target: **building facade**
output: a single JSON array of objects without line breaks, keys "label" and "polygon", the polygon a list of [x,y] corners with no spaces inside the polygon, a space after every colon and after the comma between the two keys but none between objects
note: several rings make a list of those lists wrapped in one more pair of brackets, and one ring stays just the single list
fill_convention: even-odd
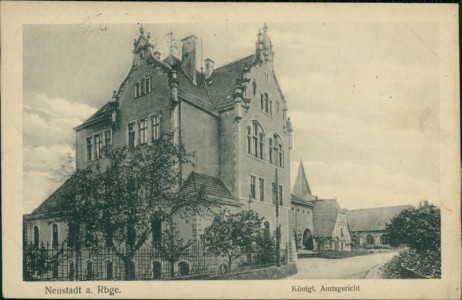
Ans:
[{"label": "building facade", "polygon": [[[110,100],[87,120],[75,128],[76,138],[76,169],[90,168],[96,161],[103,160],[103,147],[141,147],[151,144],[165,132],[172,132],[176,144],[183,144],[187,152],[194,153],[193,164],[182,168],[182,177],[187,182],[193,181],[204,187],[208,197],[213,198],[234,213],[248,208],[257,211],[264,219],[266,225],[273,233],[279,223],[281,230],[281,247],[289,247],[289,212],[291,203],[290,186],[290,156],[292,128],[287,113],[287,104],[277,81],[273,66],[274,55],[266,24],[257,34],[255,51],[248,56],[214,69],[215,62],[209,58],[205,60],[205,71],[198,72],[197,38],[192,34],[182,40],[181,57],[176,57],[171,53],[162,59],[159,49],[151,40],[151,36],[141,26],[140,33],[133,46],[133,62],[128,74]],[[59,206],[72,195],[69,179],[34,211],[24,217],[25,243],[60,243],[65,240],[68,232],[67,224],[59,221]],[[193,216],[192,220],[175,220],[184,240],[196,240],[212,220]],[[280,214],[276,220],[276,206]]]},{"label": "building facade", "polygon": [[388,233],[386,226],[390,222],[392,218],[400,213],[404,210],[411,208],[413,206],[407,205],[403,205],[401,206],[383,207],[375,208],[352,210],[347,210],[347,215],[348,223],[350,227],[352,236],[352,246],[358,248],[358,247],[371,248],[389,248]]}]

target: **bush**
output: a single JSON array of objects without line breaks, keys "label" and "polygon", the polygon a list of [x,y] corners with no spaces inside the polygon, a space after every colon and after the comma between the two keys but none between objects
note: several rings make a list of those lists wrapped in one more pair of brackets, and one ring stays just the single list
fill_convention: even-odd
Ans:
[{"label": "bush", "polygon": [[[441,278],[441,254],[437,251],[428,251],[421,253],[411,249],[407,249],[400,252],[398,256],[396,256],[382,268],[385,278],[414,278],[419,277],[418,275],[429,278]],[[417,276],[409,273],[415,272]],[[410,272],[406,269],[412,270]]]}]

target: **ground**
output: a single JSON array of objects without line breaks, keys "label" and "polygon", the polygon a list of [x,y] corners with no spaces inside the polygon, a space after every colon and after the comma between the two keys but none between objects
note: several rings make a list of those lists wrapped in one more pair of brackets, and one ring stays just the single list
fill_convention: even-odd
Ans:
[{"label": "ground", "polygon": [[312,257],[314,258],[298,258],[297,265],[298,273],[286,279],[349,279],[372,278],[380,278],[380,274],[378,267],[391,260],[392,257],[398,253],[393,251],[393,252],[378,253],[369,255],[338,259],[331,259]]}]

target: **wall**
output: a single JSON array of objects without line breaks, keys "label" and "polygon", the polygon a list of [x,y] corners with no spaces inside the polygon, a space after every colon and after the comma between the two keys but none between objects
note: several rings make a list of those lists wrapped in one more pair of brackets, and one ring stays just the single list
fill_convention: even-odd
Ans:
[{"label": "wall", "polygon": [[[167,73],[161,68],[149,63],[147,58],[144,58],[129,74],[128,78],[121,86],[119,97],[119,108],[117,112],[116,125],[112,131],[112,143],[115,148],[128,145],[128,124],[134,121],[136,134],[135,139],[135,144],[138,144],[138,121],[144,118],[148,118],[148,129],[147,131],[148,143],[151,143],[152,131],[151,117],[158,113],[162,113],[161,125],[162,131],[166,132],[170,131],[170,92]],[[77,131],[76,134],[76,156],[77,168],[84,168],[91,164],[86,158],[86,138],[100,131],[110,129],[111,124],[96,124]],[[134,86],[139,81],[146,76],[151,76],[151,92],[145,95],[135,98]]]},{"label": "wall", "polygon": [[[313,208],[309,207],[293,204],[292,205],[290,213],[290,217],[293,221],[294,225],[294,229],[297,233],[297,237],[298,239],[297,244],[299,248],[303,248],[302,242],[303,244],[303,235],[306,229],[311,230],[312,235],[314,231],[313,222]],[[293,230],[289,234],[294,235]]]},{"label": "wall", "polygon": [[186,179],[191,171],[194,171],[208,175],[218,177],[219,175],[219,159],[218,155],[219,151],[218,140],[218,123],[216,117],[215,117],[192,105],[185,101],[181,101],[181,134],[182,142],[185,146],[186,151],[189,153],[194,153],[193,162],[195,166],[189,165],[183,168],[183,174]]},{"label": "wall", "polygon": [[29,244],[34,242],[33,226],[38,226],[40,235],[39,236],[39,243],[43,242],[46,247],[47,242],[51,246],[52,241],[52,228],[53,224],[58,224],[58,243],[60,244],[66,240],[68,232],[68,228],[67,224],[63,222],[59,222],[56,218],[49,218],[47,219],[43,219],[25,220],[25,223],[26,243]]}]

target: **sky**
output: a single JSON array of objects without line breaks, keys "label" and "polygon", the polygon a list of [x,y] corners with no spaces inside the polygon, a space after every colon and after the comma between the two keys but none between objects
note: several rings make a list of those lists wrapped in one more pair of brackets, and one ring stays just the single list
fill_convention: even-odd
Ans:
[{"label": "sky", "polygon": [[[268,33],[273,45],[275,72],[287,102],[288,114],[294,128],[291,156],[291,179],[293,183],[301,160],[304,166],[312,192],[320,198],[337,198],[342,207],[350,209],[408,204],[417,205],[423,199],[438,204],[440,167],[439,130],[439,94],[438,25],[432,22],[307,22],[301,23],[268,23]],[[139,36],[139,24],[107,24],[92,25],[83,23],[78,25],[24,25],[23,30],[23,154],[24,213],[29,213],[61,185],[73,168],[75,136],[73,128],[85,120],[110,99],[113,90],[117,90],[130,69],[132,61],[133,40]],[[211,57],[217,67],[253,53],[260,23],[243,23],[230,25],[224,22],[211,24],[144,24],[145,32],[150,32],[154,43],[158,44],[163,57],[169,54],[167,33],[173,32],[175,43],[192,33],[199,37],[197,61]]]}]

